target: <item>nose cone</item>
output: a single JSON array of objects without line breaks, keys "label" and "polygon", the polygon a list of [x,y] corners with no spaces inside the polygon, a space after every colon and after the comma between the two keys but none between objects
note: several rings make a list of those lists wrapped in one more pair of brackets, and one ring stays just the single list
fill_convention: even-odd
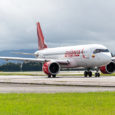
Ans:
[{"label": "nose cone", "polygon": [[103,56],[103,60],[105,63],[106,64],[110,63],[111,61],[111,54],[109,53],[104,53]]}]

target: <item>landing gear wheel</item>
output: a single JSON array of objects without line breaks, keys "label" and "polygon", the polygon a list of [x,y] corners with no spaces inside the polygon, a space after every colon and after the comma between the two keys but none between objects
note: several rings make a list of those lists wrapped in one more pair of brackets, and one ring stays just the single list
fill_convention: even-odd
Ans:
[{"label": "landing gear wheel", "polygon": [[48,75],[48,78],[51,78],[51,75]]},{"label": "landing gear wheel", "polygon": [[96,72],[98,73],[95,73],[95,77],[100,77],[100,73]]},{"label": "landing gear wheel", "polygon": [[92,77],[92,72],[90,71],[85,71],[84,73],[84,77],[88,77],[86,76]]},{"label": "landing gear wheel", "polygon": [[90,71],[88,73],[90,78],[91,76],[92,78],[92,72]]},{"label": "landing gear wheel", "polygon": [[97,77],[97,73],[95,73],[95,77]]},{"label": "landing gear wheel", "polygon": [[55,77],[56,79],[56,75],[52,75],[54,79]]},{"label": "landing gear wheel", "polygon": [[84,73],[84,77],[87,77],[88,76],[88,72],[86,70]]},{"label": "landing gear wheel", "polygon": [[100,73],[98,73],[98,77],[100,77]]}]

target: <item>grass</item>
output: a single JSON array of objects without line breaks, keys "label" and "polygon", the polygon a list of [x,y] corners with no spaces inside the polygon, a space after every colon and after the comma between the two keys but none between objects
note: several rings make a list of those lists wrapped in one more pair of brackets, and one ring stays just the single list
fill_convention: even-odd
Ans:
[{"label": "grass", "polygon": [[[18,75],[31,76],[47,76],[42,72],[0,72],[0,75]],[[66,73],[60,73],[56,76],[84,76],[84,74],[82,73],[73,73],[71,72],[70,74],[70,71],[68,75],[68,72],[64,72]],[[109,74],[102,74],[101,72],[101,76],[115,76],[115,73]],[[94,74],[93,75],[94,77]]]},{"label": "grass", "polygon": [[104,92],[102,93],[66,93],[48,94],[0,94],[0,115],[115,115],[115,92]]},{"label": "grass", "polygon": [[44,76],[46,75],[41,72],[0,72],[0,75],[18,75],[31,76]]}]

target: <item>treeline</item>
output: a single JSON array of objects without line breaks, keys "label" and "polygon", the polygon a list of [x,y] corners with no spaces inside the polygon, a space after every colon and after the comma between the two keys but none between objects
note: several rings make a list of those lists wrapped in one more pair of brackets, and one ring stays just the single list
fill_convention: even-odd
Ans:
[{"label": "treeline", "polygon": [[41,71],[42,69],[42,65],[43,64],[34,62],[24,63],[13,63],[9,62],[11,63],[7,63],[0,66],[0,71]]}]

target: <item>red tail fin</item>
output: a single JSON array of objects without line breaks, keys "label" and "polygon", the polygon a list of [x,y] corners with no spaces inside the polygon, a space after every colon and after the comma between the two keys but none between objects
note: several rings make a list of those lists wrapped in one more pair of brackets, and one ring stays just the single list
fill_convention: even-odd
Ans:
[{"label": "red tail fin", "polygon": [[38,41],[38,46],[39,50],[41,50],[45,48],[47,48],[47,46],[44,41],[44,38],[40,25],[39,21],[37,24],[37,29]]}]

